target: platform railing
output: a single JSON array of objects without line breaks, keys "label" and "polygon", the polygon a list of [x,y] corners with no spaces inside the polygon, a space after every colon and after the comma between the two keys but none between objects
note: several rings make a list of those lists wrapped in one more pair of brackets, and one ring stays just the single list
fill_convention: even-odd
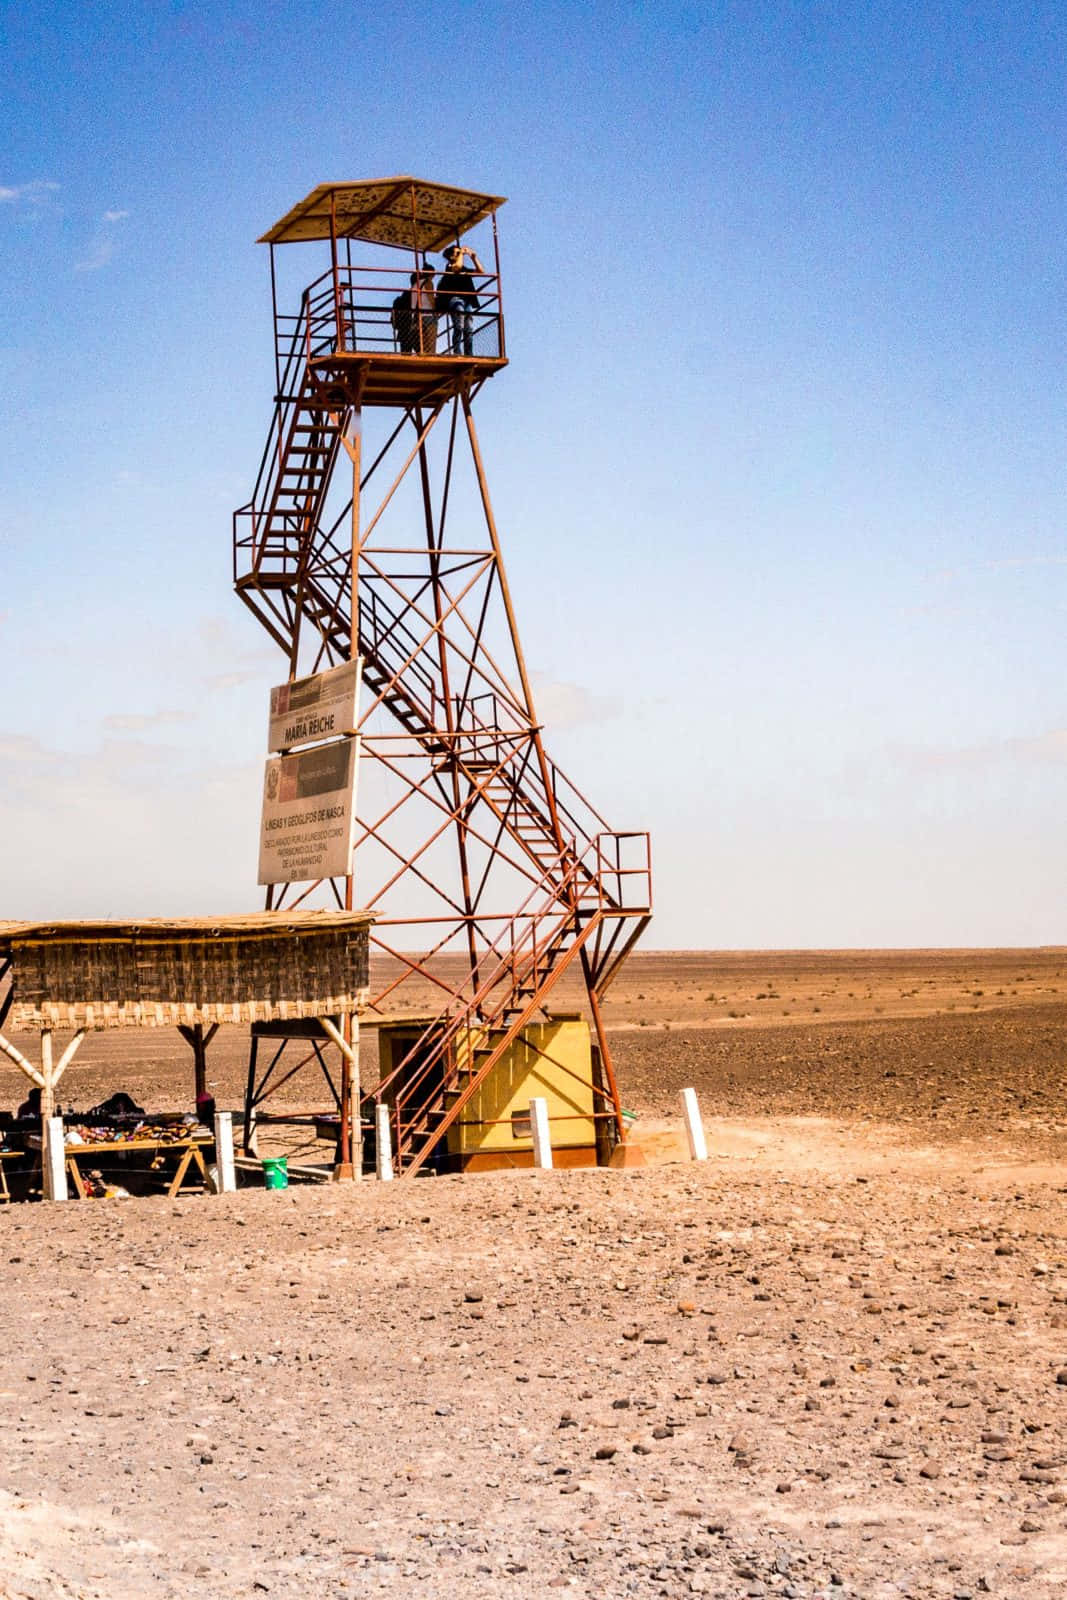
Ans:
[{"label": "platform railing", "polygon": [[493,273],[472,273],[478,304],[455,318],[447,304],[448,297],[436,289],[441,273],[417,274],[413,285],[411,269],[338,265],[336,273],[330,268],[306,288],[299,314],[277,314],[276,337],[279,359],[286,360],[298,328],[303,335],[305,360],[316,361],[338,353],[473,357],[483,359],[501,359],[505,352],[499,281]]},{"label": "platform railing", "polygon": [[650,913],[652,908],[652,886],[650,834],[646,831],[606,831],[597,834],[593,842],[596,856],[596,876],[600,889],[601,909],[640,914]]}]

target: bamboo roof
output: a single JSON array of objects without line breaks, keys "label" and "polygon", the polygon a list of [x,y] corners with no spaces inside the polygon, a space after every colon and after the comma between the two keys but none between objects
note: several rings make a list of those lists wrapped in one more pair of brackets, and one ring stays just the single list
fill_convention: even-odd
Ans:
[{"label": "bamboo roof", "polygon": [[75,942],[85,940],[173,937],[195,940],[236,936],[250,937],[260,933],[274,937],[319,930],[369,927],[374,921],[373,913],[363,911],[319,910],[291,911],[283,910],[203,917],[26,921],[0,921],[0,949],[14,942],[31,941]]},{"label": "bamboo roof", "polygon": [[505,197],[491,196],[404,175],[376,180],[319,184],[256,242],[272,244],[330,239],[332,217],[338,238],[349,238],[421,252],[439,250],[494,213],[505,201]]},{"label": "bamboo roof", "polygon": [[281,1020],[351,1013],[364,1001],[368,980],[368,933],[374,917],[367,912],[311,911],[254,914],[230,917],[0,923],[0,958],[11,961],[11,1015],[14,1026],[99,1028]]}]

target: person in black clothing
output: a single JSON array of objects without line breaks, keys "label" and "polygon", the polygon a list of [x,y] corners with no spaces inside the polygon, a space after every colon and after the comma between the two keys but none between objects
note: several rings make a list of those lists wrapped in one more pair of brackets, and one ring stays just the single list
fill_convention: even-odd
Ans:
[{"label": "person in black clothing", "polygon": [[42,1112],[42,1090],[35,1085],[30,1090],[25,1101],[19,1107],[16,1113],[16,1120],[40,1119]]},{"label": "person in black clothing", "polygon": [[437,299],[432,269],[426,262],[410,275],[410,289],[397,295],[392,303],[391,322],[401,353],[435,354],[436,348],[437,326]]},{"label": "person in black clothing", "polygon": [[467,259],[475,272],[482,273],[484,269],[474,251],[455,244],[445,253],[446,269],[437,281],[437,305],[439,311],[447,312],[451,321],[451,354],[472,355],[474,314],[480,308],[472,273],[464,268]]},{"label": "person in black clothing", "polygon": [[425,259],[418,271],[412,294],[413,305],[417,308],[417,320],[419,347],[422,355],[434,355],[436,351],[438,312],[437,300],[432,266]]},{"label": "person in black clothing", "polygon": [[391,320],[401,353],[415,353],[418,348],[418,335],[413,297],[417,280],[417,274],[413,272],[410,276],[411,288],[398,294],[392,302]]}]

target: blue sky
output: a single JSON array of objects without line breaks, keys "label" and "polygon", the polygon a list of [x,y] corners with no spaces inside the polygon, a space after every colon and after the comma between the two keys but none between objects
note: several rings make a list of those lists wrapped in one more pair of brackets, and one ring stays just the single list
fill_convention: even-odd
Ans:
[{"label": "blue sky", "polygon": [[86,8],[28,0],[5,15],[0,63],[0,759],[0,917],[245,909],[259,902],[254,880],[265,699],[280,658],[230,593],[230,512],[248,497],[270,416],[270,311],[264,229],[317,182],[409,172],[510,197],[500,216],[511,366],[479,399],[479,424],[522,630],[553,754],[614,822],[653,830],[659,908],[652,941],[664,947],[1063,943],[1067,792],[1064,265],[1066,24],[1053,4],[620,4],[138,5]]}]

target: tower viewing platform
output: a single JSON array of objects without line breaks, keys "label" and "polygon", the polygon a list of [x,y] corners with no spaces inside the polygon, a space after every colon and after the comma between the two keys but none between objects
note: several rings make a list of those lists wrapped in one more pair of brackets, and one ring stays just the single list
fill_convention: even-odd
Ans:
[{"label": "tower viewing platform", "polygon": [[[433,405],[465,387],[476,386],[506,365],[496,214],[504,199],[402,176],[388,179],[318,185],[259,239],[271,247],[278,396],[283,401],[303,397],[330,409],[370,406],[405,407]],[[277,244],[328,243],[329,263],[304,289],[297,312],[279,309],[274,254]],[[477,229],[475,248],[463,243]]]}]

